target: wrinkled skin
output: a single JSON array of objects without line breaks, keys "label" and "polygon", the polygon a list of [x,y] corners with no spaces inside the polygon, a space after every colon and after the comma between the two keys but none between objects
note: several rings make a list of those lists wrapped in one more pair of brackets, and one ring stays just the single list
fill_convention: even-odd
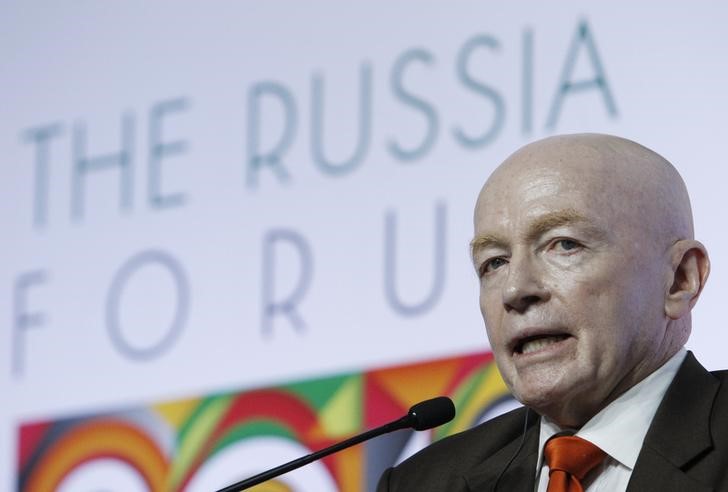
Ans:
[{"label": "wrinkled skin", "polygon": [[687,191],[677,171],[659,155],[631,141],[607,135],[585,134],[549,138],[526,146],[511,156],[492,174],[479,195],[474,218],[473,260],[480,279],[480,305],[491,346],[504,380],[518,400],[563,426],[578,428],[625,391],[657,369],[682,347],[690,334],[690,312],[709,274],[709,261],[704,247],[693,239],[692,218]]}]

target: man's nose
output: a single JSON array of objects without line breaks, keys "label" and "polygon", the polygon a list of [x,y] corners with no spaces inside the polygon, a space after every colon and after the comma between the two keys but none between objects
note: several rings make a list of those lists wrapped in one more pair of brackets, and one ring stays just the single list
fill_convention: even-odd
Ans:
[{"label": "man's nose", "polygon": [[508,275],[503,290],[503,301],[506,311],[514,311],[522,313],[528,310],[530,306],[546,301],[550,298],[550,294],[543,281],[541,270],[534,259],[529,255],[525,255],[519,258],[512,256],[508,266]]}]

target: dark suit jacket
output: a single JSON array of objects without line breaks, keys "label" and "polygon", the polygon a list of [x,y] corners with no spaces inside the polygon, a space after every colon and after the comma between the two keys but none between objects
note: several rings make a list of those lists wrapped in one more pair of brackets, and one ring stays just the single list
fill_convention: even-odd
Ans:
[{"label": "dark suit jacket", "polygon": [[[691,492],[728,491],[728,371],[707,372],[689,352],[660,404],[646,436],[628,486],[628,491]],[[492,491],[499,474],[497,491],[534,492],[539,435],[539,417],[532,411],[520,408],[464,432],[436,442],[396,467],[388,469],[380,479],[377,492],[439,492]]]}]

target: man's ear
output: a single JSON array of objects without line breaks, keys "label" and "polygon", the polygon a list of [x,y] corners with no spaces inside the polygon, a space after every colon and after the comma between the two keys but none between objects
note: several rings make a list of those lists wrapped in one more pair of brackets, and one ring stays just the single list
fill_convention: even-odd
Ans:
[{"label": "man's ear", "polygon": [[665,313],[670,319],[677,320],[688,314],[696,302],[707,280],[710,269],[710,261],[706,249],[698,240],[679,240],[670,248],[672,267],[671,285],[665,299]]}]

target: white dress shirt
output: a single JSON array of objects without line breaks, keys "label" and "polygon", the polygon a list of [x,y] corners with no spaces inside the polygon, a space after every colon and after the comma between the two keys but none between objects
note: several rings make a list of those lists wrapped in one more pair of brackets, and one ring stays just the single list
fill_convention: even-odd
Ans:
[{"label": "white dress shirt", "polygon": [[[599,447],[608,455],[601,465],[587,475],[582,482],[585,492],[614,492],[625,491],[647,432],[656,411],[668,387],[672,381],[687,353],[684,347],[662,366],[642,381],[635,385],[589,420],[575,435],[587,440]],[[554,434],[566,431],[544,416],[540,425],[539,448],[540,452],[536,470],[536,492],[546,492],[549,479],[549,469],[543,458],[543,449],[546,442]]]}]

